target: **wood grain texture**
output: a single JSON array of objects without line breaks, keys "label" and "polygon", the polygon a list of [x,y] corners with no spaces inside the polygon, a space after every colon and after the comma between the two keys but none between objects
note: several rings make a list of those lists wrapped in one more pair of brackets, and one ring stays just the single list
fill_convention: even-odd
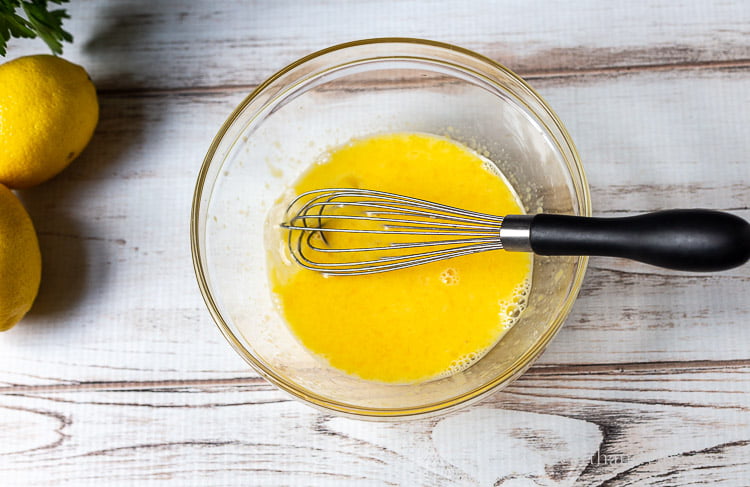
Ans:
[{"label": "wood grain texture", "polygon": [[287,398],[260,379],[247,380],[243,384],[86,390],[41,390],[0,393],[1,474],[9,485],[41,486],[74,485],[206,485],[572,485],[605,486],[650,485],[690,485],[701,482],[740,486],[746,478],[750,440],[750,408],[745,398],[750,390],[750,369],[747,365],[709,369],[698,367],[598,371],[584,367],[562,370],[537,368],[500,394],[452,415],[400,423],[361,422],[325,415]]},{"label": "wood grain texture", "polygon": [[[339,43],[374,37],[418,37],[453,43],[479,52],[529,76],[567,76],[590,72],[618,72],[630,69],[689,66],[748,66],[750,62],[750,9],[745,2],[672,2],[668,0],[612,5],[590,0],[571,2],[524,2],[483,0],[465,4],[438,0],[383,3],[377,0],[298,2],[293,0],[200,2],[131,0],[114,2],[80,0],[69,6],[72,19],[65,24],[76,34],[76,43],[66,46],[65,55],[86,65],[99,87],[104,90],[181,89],[255,85],[285,65],[308,53]],[[12,56],[45,50],[38,41],[16,42]]]}]

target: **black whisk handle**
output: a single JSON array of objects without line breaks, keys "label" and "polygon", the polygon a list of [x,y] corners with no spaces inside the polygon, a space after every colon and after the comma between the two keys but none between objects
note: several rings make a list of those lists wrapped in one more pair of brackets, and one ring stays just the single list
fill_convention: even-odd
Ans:
[{"label": "black whisk handle", "polygon": [[530,217],[529,242],[532,250],[539,255],[589,255],[622,257],[661,267],[686,271],[714,271],[730,269],[744,264],[750,257],[750,223],[735,215],[712,210],[696,209],[678,209],[661,211],[634,216],[617,218],[598,218],[543,214]]}]

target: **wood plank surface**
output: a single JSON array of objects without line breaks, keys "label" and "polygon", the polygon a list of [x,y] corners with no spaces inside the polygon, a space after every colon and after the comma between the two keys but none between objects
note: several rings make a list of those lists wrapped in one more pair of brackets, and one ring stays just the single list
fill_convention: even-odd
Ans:
[{"label": "wood plank surface", "polygon": [[[448,1],[209,1],[78,0],[67,6],[75,44],[65,46],[65,57],[86,67],[99,89],[102,118],[89,148],[64,172],[48,184],[18,192],[36,224],[44,260],[43,282],[35,307],[21,324],[0,338],[0,486],[220,485],[629,486],[750,485],[750,353],[750,266],[718,274],[677,273],[617,259],[592,258],[580,295],[566,324],[536,365],[506,390],[451,415],[397,423],[360,422],[326,415],[288,398],[259,377],[232,350],[212,322],[194,281],[188,232],[192,194],[199,167],[215,133],[236,105],[260,82],[293,60],[329,45],[368,37],[411,36],[450,42],[477,51],[521,73],[558,113],[576,142],[588,176],[595,215],[618,216],[673,207],[704,207],[729,211],[750,220],[750,111],[750,4],[744,0],[606,3],[590,0],[572,2]],[[45,51],[40,40],[13,40],[8,58]]]},{"label": "wood plank surface", "polygon": [[698,366],[675,368],[632,367],[617,371],[583,367],[536,368],[507,389],[476,405],[447,416],[397,423],[363,422],[325,415],[292,400],[258,378],[225,385],[144,386],[124,389],[32,388],[0,393],[0,475],[11,485],[37,486],[78,485],[141,485],[151,482],[167,485],[423,485],[427,486],[556,485],[623,486],[636,485],[692,485],[700,482],[721,485],[741,485],[747,478],[750,429],[750,409],[746,398],[750,385],[750,368],[746,365],[719,370]]},{"label": "wood plank surface", "polygon": [[[196,379],[235,377],[248,371],[213,326],[194,282],[188,238],[190,202],[198,168],[217,128],[245,94],[243,92],[158,95],[103,95],[101,122],[89,149],[70,168],[52,182],[20,193],[37,226],[45,259],[43,285],[36,305],[22,326],[5,335],[0,343],[0,382],[12,384],[113,380]],[[687,80],[665,71],[575,81],[572,85],[537,79],[538,88],[566,121],[578,145],[589,177],[596,214],[615,215],[673,207],[695,206],[727,210],[749,219],[750,175],[744,163],[750,144],[740,128],[750,126],[750,113],[732,108],[732,102],[750,97],[750,79],[741,72],[714,70]],[[566,326],[543,358],[543,363],[624,363],[654,361],[749,359],[746,299],[750,270],[744,267],[716,275],[676,273],[618,260],[597,258],[592,261],[581,295]],[[693,93],[717,93],[711,99]]]},{"label": "wood plank surface", "polygon": [[[435,0],[399,2],[329,0],[316,2],[224,0],[220,2],[167,0],[158,1],[130,0],[111,2],[79,0],[69,6],[71,20],[65,23],[76,36],[76,43],[66,46],[66,56],[86,65],[101,90],[159,89],[194,89],[258,84],[277,70],[300,57],[335,44],[366,38],[395,36],[424,38],[453,43],[479,52],[529,76],[552,76],[688,65],[748,66],[750,62],[750,8],[743,2],[674,2],[666,0],[611,5],[594,0],[571,2],[525,2],[482,0],[468,4]],[[37,40],[17,43],[13,56],[45,49]]]}]

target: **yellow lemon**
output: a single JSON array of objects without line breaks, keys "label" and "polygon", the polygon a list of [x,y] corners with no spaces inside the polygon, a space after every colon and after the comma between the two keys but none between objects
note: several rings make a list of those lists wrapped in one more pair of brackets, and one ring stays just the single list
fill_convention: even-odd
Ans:
[{"label": "yellow lemon", "polygon": [[48,180],[64,169],[81,153],[88,143],[98,122],[99,108],[95,87],[84,69],[61,58],[49,55],[33,55],[19,58],[0,65],[0,150],[0,182],[11,188],[27,188]]},{"label": "yellow lemon", "polygon": [[41,277],[41,256],[36,233],[31,220],[23,205],[8,188],[0,183],[0,331],[8,330],[16,324],[30,309],[37,295]]}]

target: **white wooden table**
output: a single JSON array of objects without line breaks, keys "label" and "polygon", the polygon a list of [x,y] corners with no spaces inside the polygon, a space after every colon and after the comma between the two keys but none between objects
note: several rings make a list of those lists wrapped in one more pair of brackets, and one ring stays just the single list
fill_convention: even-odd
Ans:
[{"label": "white wooden table", "polygon": [[[20,193],[38,229],[45,264],[42,286],[32,313],[18,326],[0,337],[0,486],[154,485],[197,486],[299,485],[512,486],[750,485],[750,265],[717,275],[674,273],[618,260],[592,259],[582,292],[564,328],[536,366],[506,390],[452,415],[402,423],[359,422],[326,415],[288,398],[260,378],[232,351],[212,322],[195,285],[188,238],[190,205],[196,174],[212,138],[232,109],[262,80],[296,58],[332,44],[366,37],[413,36],[455,43],[491,57],[523,75],[557,111],[577,143],[590,180],[596,215],[625,214],[671,207],[710,207],[750,218],[750,9],[748,1],[558,2],[536,1],[426,2],[359,2],[74,0],[67,25],[76,42],[65,47],[65,57],[86,67],[100,89],[101,119],[93,141],[79,160],[54,181]],[[8,59],[47,50],[41,41],[11,41]]]}]

